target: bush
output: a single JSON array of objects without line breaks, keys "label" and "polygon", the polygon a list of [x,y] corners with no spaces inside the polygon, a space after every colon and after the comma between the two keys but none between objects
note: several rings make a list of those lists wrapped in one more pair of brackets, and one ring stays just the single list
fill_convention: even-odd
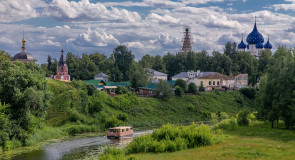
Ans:
[{"label": "bush", "polygon": [[107,129],[113,127],[120,126],[118,125],[122,124],[122,121],[118,120],[116,116],[112,116],[109,120],[106,121],[105,128]]},{"label": "bush", "polygon": [[124,94],[128,93],[128,89],[125,87],[119,86],[115,89],[115,93],[118,94]]},{"label": "bush", "polygon": [[181,97],[184,95],[184,91],[183,90],[180,86],[176,86],[175,89],[175,95]]},{"label": "bush", "polygon": [[240,90],[240,94],[241,93],[245,96],[251,99],[254,99],[256,95],[256,89],[252,88],[241,88]]},{"label": "bush", "polygon": [[128,115],[125,113],[121,113],[117,116],[118,120],[122,120],[120,121],[126,122],[128,119]]},{"label": "bush", "polygon": [[212,128],[215,130],[219,129],[231,131],[237,129],[238,126],[237,123],[236,119],[227,119],[223,120]]},{"label": "bush", "polygon": [[212,144],[213,140],[212,137],[212,133],[210,127],[203,125],[198,126],[194,123],[189,126],[178,126],[169,124],[165,125],[158,129],[155,129],[152,134],[143,135],[139,137],[134,138],[134,139],[127,147],[127,153],[153,152],[155,153],[168,152],[172,152],[181,150],[187,148],[192,148]]},{"label": "bush", "polygon": [[248,117],[249,113],[248,111],[242,111],[238,113],[238,118],[237,119],[238,125],[243,126],[248,126],[250,122],[249,121]]},{"label": "bush", "polygon": [[97,159],[102,160],[124,160],[125,156],[125,154],[123,150],[124,149],[119,149],[115,147],[108,147],[104,150],[103,154],[99,155],[99,158]]},{"label": "bush", "polygon": [[195,83],[190,83],[188,86],[188,91],[191,93],[196,94],[197,92],[197,85],[196,87]]},{"label": "bush", "polygon": [[186,90],[186,86],[187,86],[186,82],[182,79],[177,79],[175,83],[175,86],[178,86],[182,88],[184,92]]},{"label": "bush", "polygon": [[202,83],[199,87],[199,91],[202,92],[206,91],[205,90],[204,86],[203,85]]}]

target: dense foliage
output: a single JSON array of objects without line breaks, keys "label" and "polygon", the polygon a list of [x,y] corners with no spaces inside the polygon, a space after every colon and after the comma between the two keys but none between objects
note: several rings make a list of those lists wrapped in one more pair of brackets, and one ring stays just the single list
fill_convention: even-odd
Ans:
[{"label": "dense foliage", "polygon": [[209,126],[203,125],[198,126],[193,123],[189,126],[178,126],[170,124],[165,125],[158,129],[155,129],[152,134],[143,135],[139,137],[134,138],[134,139],[127,147],[127,153],[153,152],[154,153],[169,152],[173,152],[181,150],[188,148],[193,148],[212,144],[213,140],[212,138],[212,134],[211,130]]},{"label": "dense foliage", "polygon": [[47,83],[44,72],[38,65],[30,63],[25,64],[17,62],[13,64],[7,60],[2,66],[0,73],[0,101],[6,105],[0,105],[0,113],[3,124],[2,128],[5,133],[2,135],[9,135],[6,138],[2,137],[2,142],[0,142],[0,145],[7,149],[8,141],[13,139],[20,140],[21,144],[26,146],[26,139],[33,133],[38,129],[42,128],[43,124],[42,123],[45,117],[47,108],[49,107],[49,95]]},{"label": "dense foliage", "polygon": [[259,117],[264,120],[268,120],[268,121],[272,122],[272,128],[274,121],[284,120],[285,125],[286,130],[295,124],[295,103],[294,99],[295,99],[294,95],[295,85],[295,70],[294,51],[283,47],[279,47],[278,49],[270,59],[270,65],[268,66],[266,74],[261,78],[259,88],[259,93],[256,101],[259,108]]}]

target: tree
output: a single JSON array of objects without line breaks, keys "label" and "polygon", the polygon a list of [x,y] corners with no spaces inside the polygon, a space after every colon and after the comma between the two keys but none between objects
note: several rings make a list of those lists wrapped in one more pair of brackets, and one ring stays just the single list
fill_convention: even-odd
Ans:
[{"label": "tree", "polygon": [[30,63],[22,64],[24,63],[16,62],[13,64],[7,60],[3,65],[0,71],[0,93],[1,101],[6,104],[10,104],[9,111],[9,120],[12,126],[11,131],[9,137],[19,139],[25,144],[25,141],[29,134],[33,133],[34,130],[42,127],[42,122],[44,119],[46,114],[46,110],[49,105],[49,93],[46,80],[44,71],[36,64]]},{"label": "tree", "polygon": [[130,65],[131,65],[134,60],[134,56],[131,51],[127,49],[127,47],[123,45],[118,45],[113,51],[114,56],[115,60],[115,65],[119,67],[118,68],[122,74],[123,80],[123,81],[127,81],[128,80],[128,76],[127,73],[129,70]]},{"label": "tree", "polygon": [[157,71],[165,73],[166,71],[165,66],[163,62],[162,57],[160,55],[156,55],[158,56],[155,56],[154,61],[152,68],[153,69]]},{"label": "tree", "polygon": [[139,64],[144,68],[152,68],[152,67],[154,63],[154,57],[153,57],[148,54],[144,55],[141,59],[140,61],[139,59]]},{"label": "tree", "polygon": [[187,86],[186,82],[182,79],[177,79],[175,83],[175,86],[178,86],[182,88],[183,90],[184,91],[185,91]]},{"label": "tree", "polygon": [[131,82],[131,86],[135,89],[139,88],[137,87],[142,87],[147,85],[148,83],[149,77],[147,73],[138,63],[134,62],[131,65],[128,73],[130,82]]},{"label": "tree", "polygon": [[188,86],[188,91],[191,93],[196,94],[197,92],[197,85],[196,87],[195,83],[191,82]]},{"label": "tree", "polygon": [[0,50],[0,64],[4,62],[5,61],[7,61],[11,59],[11,57],[6,51],[2,50]]},{"label": "tree", "polygon": [[156,84],[156,90],[155,88],[156,97],[163,99],[168,99],[172,94],[172,88],[170,84],[163,80],[159,80],[159,83]]},{"label": "tree", "polygon": [[184,90],[182,89],[183,88],[177,85],[175,88],[175,95],[181,97],[184,95]]},{"label": "tree", "polygon": [[232,62],[231,60],[227,55],[219,53],[219,52],[214,51],[213,54],[213,56],[211,60],[211,71],[215,71],[220,73],[223,74],[230,75],[231,73],[231,68]]}]

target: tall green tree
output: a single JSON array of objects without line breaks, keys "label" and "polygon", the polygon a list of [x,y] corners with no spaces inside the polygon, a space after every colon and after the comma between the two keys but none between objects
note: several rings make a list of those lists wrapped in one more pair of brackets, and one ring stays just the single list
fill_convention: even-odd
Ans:
[{"label": "tall green tree", "polygon": [[165,65],[164,65],[162,57],[159,55],[158,55],[154,57],[154,62],[152,66],[152,70],[153,69],[157,71],[165,73],[166,72]]},{"label": "tall green tree", "polygon": [[128,74],[129,75],[129,79],[133,88],[136,89],[139,87],[143,87],[147,86],[149,78],[147,73],[144,69],[144,68],[140,66],[137,62],[133,62],[131,66],[130,67]]},{"label": "tall green tree", "polygon": [[156,87],[155,92],[157,97],[163,99],[167,99],[171,97],[173,93],[173,91],[171,85],[167,82],[163,80],[159,80],[159,83],[156,84]]},{"label": "tall green tree", "polygon": [[127,47],[123,45],[118,45],[113,51],[114,56],[115,60],[115,65],[119,67],[118,68],[122,74],[124,82],[128,80],[128,76],[127,73],[129,70],[130,66],[134,60],[134,56],[131,51]]}]

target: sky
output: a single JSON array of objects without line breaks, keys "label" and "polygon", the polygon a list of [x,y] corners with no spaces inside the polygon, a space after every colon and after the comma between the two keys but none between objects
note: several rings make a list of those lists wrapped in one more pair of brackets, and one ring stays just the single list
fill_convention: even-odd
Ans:
[{"label": "sky", "polygon": [[269,36],[270,42],[273,46],[272,52],[280,45],[293,48],[295,40],[295,0],[0,0],[0,50],[6,50],[12,57],[21,51],[23,32],[27,41],[27,52],[31,53],[38,61],[39,64],[46,63],[48,54],[55,58],[59,58],[62,47],[66,53],[70,52],[80,55],[84,53],[90,54],[96,52],[103,53],[109,56],[117,45],[125,45],[130,49],[137,60],[146,54],[163,56],[169,52],[176,53],[180,51],[185,26],[191,27],[191,35],[194,51],[207,50],[210,54],[213,50],[223,52],[226,41],[239,43],[242,37],[246,38],[253,28],[256,15],[258,31],[263,35],[265,40]]}]

